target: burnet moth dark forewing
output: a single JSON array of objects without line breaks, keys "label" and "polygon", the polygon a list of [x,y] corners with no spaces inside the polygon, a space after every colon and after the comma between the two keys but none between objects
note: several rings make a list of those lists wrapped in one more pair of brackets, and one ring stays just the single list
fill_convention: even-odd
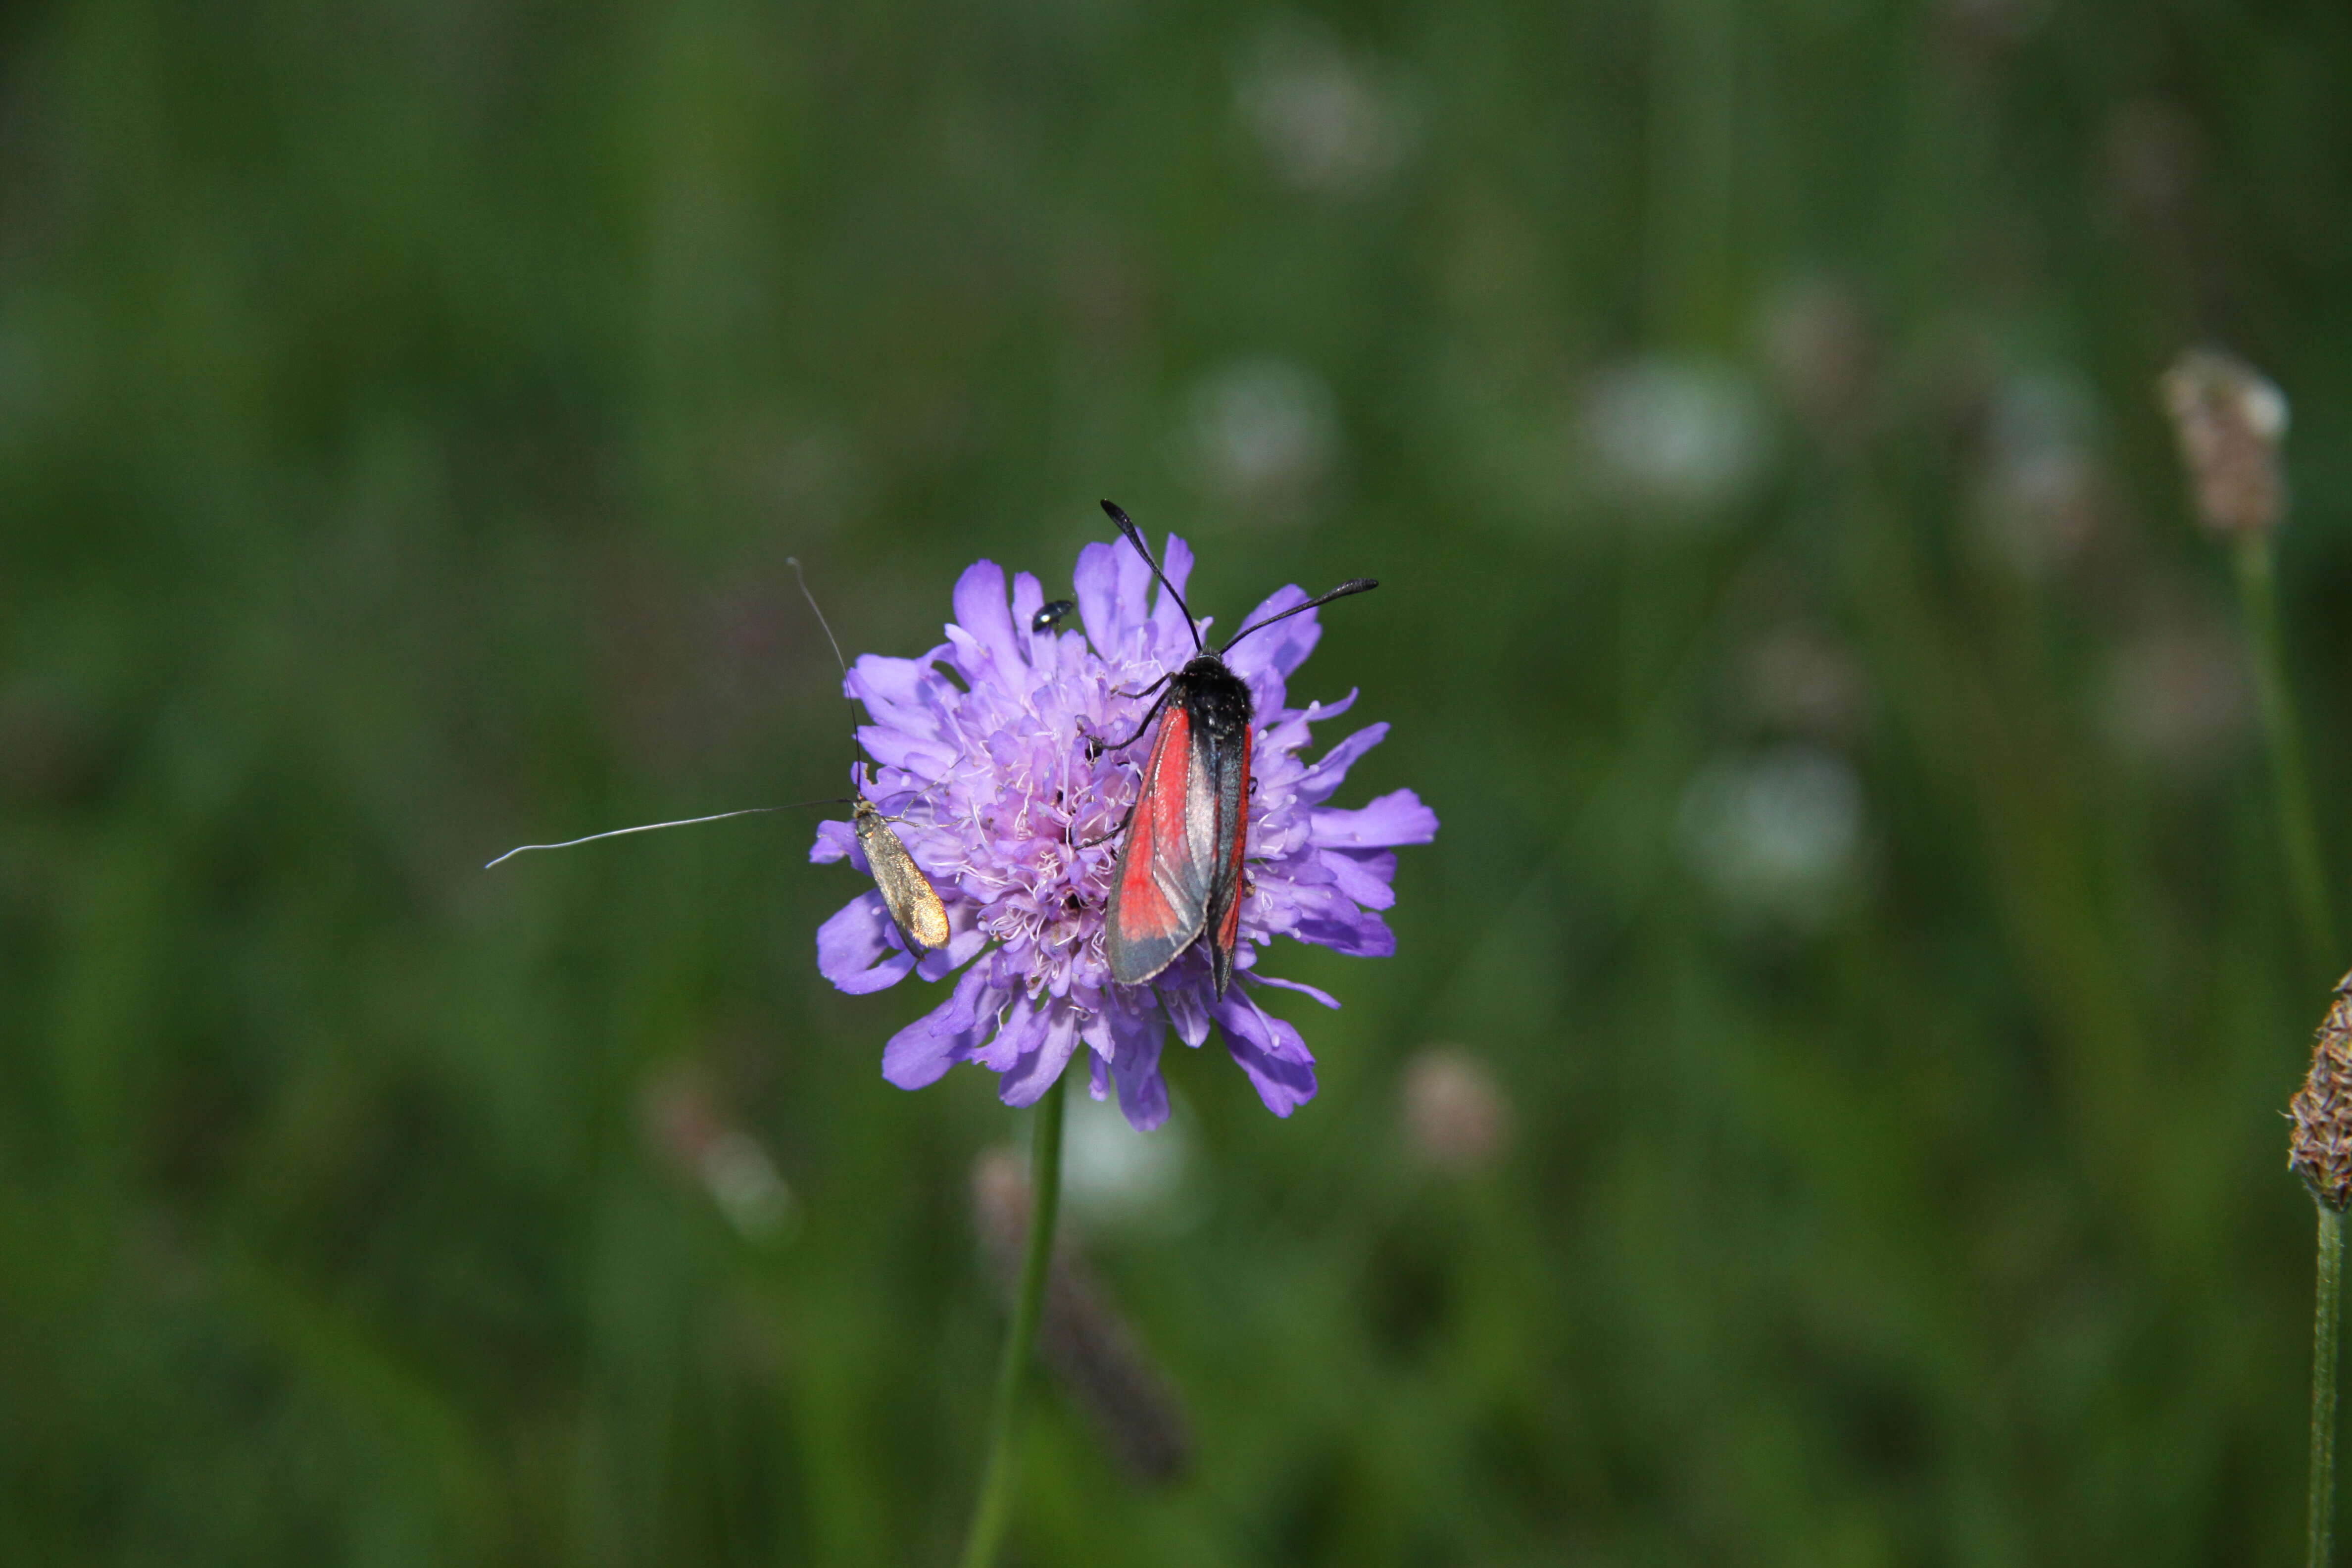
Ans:
[{"label": "burnet moth dark forewing", "polygon": [[1291,616],[1378,585],[1371,579],[1356,579],[1243,628],[1215,651],[1206,649],[1183,599],[1162,572],[1135,524],[1116,503],[1100,504],[1183,613],[1195,642],[1195,657],[1134,696],[1161,692],[1133,733],[1101,749],[1113,752],[1133,743],[1158,721],[1115,868],[1107,911],[1106,954],[1115,981],[1132,985],[1150,981],[1205,933],[1210,945],[1214,991],[1221,997],[1230,984],[1237,942],[1255,731],[1249,688],[1224,664],[1223,656],[1245,637]]}]

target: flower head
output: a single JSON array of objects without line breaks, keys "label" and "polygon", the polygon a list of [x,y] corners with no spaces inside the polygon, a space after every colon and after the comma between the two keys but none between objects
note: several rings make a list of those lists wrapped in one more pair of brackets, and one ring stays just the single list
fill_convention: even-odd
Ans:
[{"label": "flower head", "polygon": [[2352,973],[2340,980],[2315,1038],[2312,1063],[2305,1084],[2291,1100],[2290,1168],[2302,1176],[2317,1201],[2339,1215],[2352,1207]]},{"label": "flower head", "polygon": [[2288,496],[2280,468],[2280,450],[2288,425],[2288,406],[2278,387],[2242,361],[2212,351],[2193,351],[2180,356],[2160,380],[2159,390],[2175,424],[2178,441],[2202,521],[2214,532],[2229,536],[2260,534],[2275,528],[2284,512]]},{"label": "flower head", "polygon": [[[1199,943],[1144,985],[1117,984],[1104,958],[1104,915],[1124,819],[1137,795],[1143,746],[1096,752],[1089,738],[1129,734],[1151,707],[1138,692],[1193,657],[1195,640],[1173,594],[1154,591],[1149,566],[1125,545],[1093,543],[1081,551],[1073,578],[1083,632],[1031,629],[1045,595],[1034,576],[1018,574],[1008,595],[1003,569],[982,560],[959,578],[946,642],[913,660],[862,655],[845,683],[873,721],[859,731],[875,773],[858,784],[898,820],[898,834],[942,896],[952,932],[947,947],[917,962],[871,889],[834,915],[817,933],[819,972],[846,993],[878,991],[914,973],[932,983],[956,976],[949,999],[887,1044],[883,1074],[899,1088],[922,1088],[967,1060],[999,1073],[1007,1104],[1032,1104],[1084,1048],[1096,1098],[1116,1088],[1122,1110],[1138,1128],[1156,1128],[1169,1113],[1159,1062],[1168,1026],[1196,1048],[1214,1026],[1269,1110],[1285,1116],[1315,1094],[1314,1061],[1297,1028],[1260,1008],[1253,991],[1276,985],[1338,1005],[1326,993],[1256,972],[1257,949],[1280,933],[1362,957],[1391,954],[1395,940],[1378,912],[1392,903],[1393,846],[1431,840],[1437,819],[1408,789],[1349,810],[1326,805],[1353,762],[1385,736],[1385,723],[1360,729],[1311,762],[1300,756],[1314,722],[1344,713],[1355,700],[1287,707],[1286,683],[1320,638],[1314,610],[1241,641],[1225,661],[1254,699],[1255,736],[1235,984],[1220,999]],[[847,822],[820,824],[811,859],[866,865]],[[1171,535],[1161,566],[1180,594],[1192,562],[1188,547]],[[1303,603],[1307,595],[1290,585],[1265,600],[1250,622]]]}]

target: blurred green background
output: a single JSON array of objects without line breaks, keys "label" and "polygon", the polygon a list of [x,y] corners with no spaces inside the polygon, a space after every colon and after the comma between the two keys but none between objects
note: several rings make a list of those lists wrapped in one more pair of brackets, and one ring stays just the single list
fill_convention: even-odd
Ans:
[{"label": "blurred green background", "polygon": [[1276,1122],[1216,1049],[1171,1060],[1177,1121],[1149,1142],[1078,1115],[1073,1234],[1189,1412],[1194,1462],[1172,1485],[1125,1473],[1073,1390],[1046,1394],[1029,1426],[1015,1549],[1034,1565],[2281,1563],[2300,1552],[2312,1209],[2284,1165],[2284,1109],[2330,982],[2296,948],[2224,555],[2190,521],[2153,378],[2183,346],[2226,342],[2275,375],[2295,407],[2282,592],[2339,900],[2352,704],[2352,13],[2318,3],[1706,0],[1557,5],[765,5],[80,2],[10,7],[0,29],[0,1555],[12,1563],[929,1563],[950,1559],[971,1500],[1001,1315],[972,1226],[971,1163],[1024,1131],[974,1069],[912,1096],[879,1080],[880,1045],[939,994],[841,997],[814,973],[813,931],[861,882],[805,862],[809,820],[763,817],[479,868],[512,843],[836,791],[848,756],[836,675],[782,564],[797,553],[852,651],[929,647],[959,569],[983,555],[1063,586],[1104,494],[1198,547],[1195,605],[1224,624],[1276,585],[1374,574],[1292,688],[1396,725],[1339,798],[1415,787],[1445,826],[1400,860],[1394,960],[1272,953],[1347,1006],[1285,1005],[1321,1059],[1321,1098]]}]

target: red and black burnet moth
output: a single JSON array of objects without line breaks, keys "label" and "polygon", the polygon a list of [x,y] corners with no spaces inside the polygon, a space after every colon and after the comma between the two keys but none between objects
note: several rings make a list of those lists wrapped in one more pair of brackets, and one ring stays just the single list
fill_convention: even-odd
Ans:
[{"label": "red and black burnet moth", "polygon": [[1106,953],[1113,977],[1123,984],[1143,984],[1158,974],[1205,933],[1211,952],[1214,992],[1221,997],[1230,984],[1237,940],[1254,740],[1252,700],[1247,686],[1229,669],[1222,658],[1244,637],[1291,616],[1377,586],[1373,579],[1355,579],[1240,630],[1213,653],[1206,648],[1181,595],[1162,572],[1137,527],[1120,507],[1106,500],[1100,504],[1182,611],[1196,645],[1195,658],[1132,696],[1161,692],[1132,735],[1099,749],[1119,751],[1158,723],[1116,864],[1108,907]]}]

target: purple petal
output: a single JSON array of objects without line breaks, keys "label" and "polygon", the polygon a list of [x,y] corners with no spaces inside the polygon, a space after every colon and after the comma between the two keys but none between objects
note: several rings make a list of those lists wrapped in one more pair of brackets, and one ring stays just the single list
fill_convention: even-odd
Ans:
[{"label": "purple petal", "polygon": [[1326,850],[1318,856],[1334,889],[1367,910],[1385,910],[1394,903],[1394,893],[1391,884],[1396,868],[1394,853],[1383,850],[1355,852]]},{"label": "purple petal", "polygon": [[853,664],[843,683],[845,694],[864,704],[874,725],[934,736],[943,733],[942,717],[960,694],[936,668],[936,661],[949,654],[949,645],[942,644],[917,660],[864,654]]},{"label": "purple petal", "polygon": [[856,840],[850,825],[843,821],[829,819],[818,823],[809,856],[810,861],[816,864],[827,864],[848,858],[856,847]]},{"label": "purple petal", "polygon": [[1078,1046],[1081,1015],[1076,1007],[1055,1005],[1039,1015],[1043,1028],[1035,1032],[1032,1045],[1002,1078],[1000,1098],[1006,1105],[1019,1107],[1034,1104],[1061,1074]]},{"label": "purple petal", "polygon": [[974,1046],[981,1001],[987,987],[983,968],[976,967],[965,974],[948,1001],[923,1018],[899,1031],[885,1047],[882,1075],[893,1085],[908,1090],[929,1085],[958,1062],[969,1059]]},{"label": "purple petal", "polygon": [[1093,542],[1082,547],[1073,574],[1073,589],[1087,637],[1098,656],[1107,659],[1117,657],[1128,627],[1118,616],[1118,584],[1121,556],[1132,556],[1132,549],[1121,542],[1116,547]]},{"label": "purple petal", "polygon": [[1204,1002],[1206,975],[1184,977],[1197,980],[1199,984],[1161,988],[1159,993],[1170,1021],[1174,1026],[1180,1038],[1189,1047],[1197,1048],[1207,1037],[1210,1019]]},{"label": "purple petal", "polygon": [[1024,659],[1033,661],[1029,651],[1039,635],[1029,630],[1039,609],[1043,607],[1045,598],[1040,581],[1033,573],[1021,572],[1014,574],[1012,594],[1012,621],[1022,646]]},{"label": "purple petal", "polygon": [[1318,854],[1309,864],[1292,864],[1287,879],[1277,883],[1271,876],[1261,879],[1260,925],[1269,934],[1286,935],[1356,956],[1387,956],[1394,952],[1394,937],[1381,920],[1342,891],[1329,873],[1328,857]]},{"label": "purple petal", "polygon": [[1118,1085],[1120,1107],[1130,1124],[1139,1131],[1150,1131],[1164,1123],[1170,1112],[1166,1085],[1158,1066],[1164,1042],[1165,1026],[1155,1014],[1118,1012],[1111,1016],[1115,1044],[1111,1069]]},{"label": "purple petal", "polygon": [[950,772],[960,756],[956,742],[871,724],[856,731],[860,745],[881,768],[899,770],[927,780],[940,778]]},{"label": "purple petal", "polygon": [[1157,589],[1157,581],[1140,553],[1123,540],[1113,546],[1118,555],[1117,588],[1118,624],[1131,631],[1142,628],[1150,621],[1150,601]]},{"label": "purple petal", "polygon": [[[1264,712],[1279,711],[1286,699],[1286,679],[1311,652],[1321,636],[1318,611],[1307,611],[1241,637],[1227,660],[1229,668],[1251,687],[1255,701]],[[1307,600],[1307,592],[1293,584],[1276,592],[1236,625],[1237,634]]]},{"label": "purple petal", "polygon": [[1352,763],[1383,739],[1391,727],[1382,721],[1354,732],[1331,748],[1302,774],[1297,789],[1298,799],[1310,805],[1318,804],[1337,791]]},{"label": "purple petal", "polygon": [[1107,1062],[1117,1053],[1113,1017],[1100,1007],[1099,994],[1096,994],[1077,1004],[1080,1017],[1079,1040],[1097,1059]]},{"label": "purple petal", "polygon": [[1378,915],[1365,910],[1333,892],[1324,903],[1299,910],[1288,933],[1297,940],[1323,946],[1350,957],[1392,957],[1396,945],[1394,933]]},{"label": "purple petal", "polygon": [[1116,662],[1138,657],[1144,651],[1142,630],[1148,621],[1153,578],[1142,557],[1123,539],[1112,544],[1089,544],[1082,549],[1074,577],[1074,586],[1088,638],[1104,659]]},{"label": "purple petal", "polygon": [[818,967],[822,975],[850,995],[868,994],[895,984],[914,968],[914,957],[905,950],[886,911],[879,890],[870,890],[858,896],[825,921],[817,933]]},{"label": "purple petal", "polygon": [[1267,752],[1290,752],[1306,744],[1311,737],[1310,724],[1343,714],[1354,705],[1359,693],[1352,689],[1348,695],[1330,703],[1311,702],[1304,709],[1284,710],[1263,734],[1260,750]]},{"label": "purple petal", "polygon": [[1268,1110],[1284,1118],[1313,1097],[1318,1088],[1310,1057],[1298,1032],[1286,1022],[1264,1012],[1243,992],[1235,988],[1212,1008],[1233,1058],[1247,1075]]},{"label": "purple petal", "polygon": [[1030,996],[1022,994],[1004,1010],[994,1033],[977,1051],[975,1058],[993,1072],[1004,1073],[1012,1070],[1023,1056],[1035,1052],[1048,1026],[1046,1018]]},{"label": "purple petal", "polygon": [[[951,642],[958,627],[983,648],[995,668],[1009,677],[1025,661],[1008,607],[1006,578],[1001,566],[983,558],[967,568],[961,575],[951,595],[956,623],[948,630]],[[982,670],[968,660],[967,672],[978,677]]]},{"label": "purple petal", "polygon": [[[952,931],[948,946],[924,957],[916,966],[919,977],[929,983],[936,983],[962,966],[982,951],[989,942],[988,932],[976,927]],[[963,907],[960,905],[950,909],[951,927]]]},{"label": "purple petal", "polygon": [[1340,1005],[1337,999],[1317,987],[1302,983],[1252,972],[1251,978],[1255,984],[1277,987],[1305,994],[1319,1002],[1328,1008],[1338,1010]]},{"label": "purple petal", "polygon": [[1376,798],[1360,809],[1316,808],[1312,813],[1312,842],[1320,848],[1381,847],[1432,842],[1439,826],[1437,817],[1411,789],[1402,789]]},{"label": "purple petal", "polygon": [[[1163,588],[1160,592],[1150,618],[1153,646],[1163,658],[1179,659],[1190,658],[1193,650],[1193,633],[1175,598]],[[1188,584],[1194,559],[1186,542],[1171,532],[1166,538],[1160,563],[1167,579],[1181,595]],[[1132,556],[1132,546],[1121,545]]]}]

